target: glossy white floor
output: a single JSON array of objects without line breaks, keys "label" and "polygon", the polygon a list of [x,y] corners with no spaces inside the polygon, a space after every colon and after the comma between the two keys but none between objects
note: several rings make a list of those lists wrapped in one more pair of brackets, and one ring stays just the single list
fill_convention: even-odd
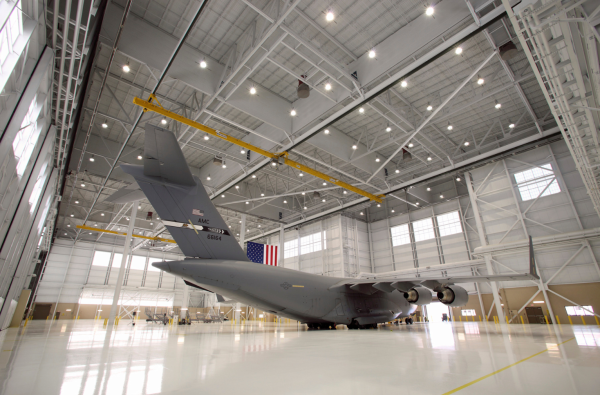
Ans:
[{"label": "glossy white floor", "polygon": [[110,334],[96,321],[60,322],[31,321],[26,329],[10,329],[0,333],[0,394],[111,394],[259,394],[270,393],[293,394],[371,394],[376,393],[437,394],[455,393],[462,394],[596,394],[600,385],[600,329],[597,325],[549,327],[544,325],[500,325],[472,322],[464,323],[416,324],[412,326],[382,326],[377,330],[311,330],[295,325],[254,324],[241,326],[226,324],[195,324],[183,327],[139,324],[134,327],[122,324]]}]

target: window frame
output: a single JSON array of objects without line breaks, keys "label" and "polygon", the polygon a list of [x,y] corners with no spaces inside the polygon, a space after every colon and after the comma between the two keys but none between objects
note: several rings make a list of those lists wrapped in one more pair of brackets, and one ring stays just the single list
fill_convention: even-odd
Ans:
[{"label": "window frame", "polygon": [[[419,242],[424,241],[431,240],[436,238],[434,226],[432,217],[428,217],[417,221],[412,222],[413,234],[415,242]],[[416,229],[421,224],[426,223],[424,222],[429,221],[430,228]],[[423,238],[423,235],[426,235],[426,238]]]},{"label": "window frame", "polygon": [[[398,225],[390,228],[390,235],[392,239],[392,246],[395,247],[410,244],[411,242],[410,228],[409,223]],[[405,228],[406,232],[399,233],[401,228]]]},{"label": "window frame", "polygon": [[[556,173],[551,163],[549,162],[542,165],[533,167],[513,174],[513,177],[516,183],[516,186],[522,201],[527,201],[556,194],[562,192]],[[537,191],[537,194],[532,193]]]}]

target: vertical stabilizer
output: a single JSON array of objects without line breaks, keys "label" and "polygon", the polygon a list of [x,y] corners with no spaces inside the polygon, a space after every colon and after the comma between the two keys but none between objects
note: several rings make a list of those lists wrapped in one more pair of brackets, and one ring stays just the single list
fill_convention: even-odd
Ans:
[{"label": "vertical stabilizer", "polygon": [[120,165],[125,172],[132,175],[156,211],[160,219],[167,228],[184,254],[189,257],[248,261],[246,255],[236,239],[229,231],[228,227],[207,194],[199,178],[192,175],[177,141],[172,132],[146,124],[144,166],[130,165]]}]

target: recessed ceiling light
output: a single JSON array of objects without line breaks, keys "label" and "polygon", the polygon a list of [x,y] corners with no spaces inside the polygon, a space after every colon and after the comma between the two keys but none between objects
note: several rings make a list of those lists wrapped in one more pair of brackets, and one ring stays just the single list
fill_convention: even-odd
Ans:
[{"label": "recessed ceiling light", "polygon": [[413,143],[409,143],[408,146],[410,148],[414,147],[414,144]]},{"label": "recessed ceiling light", "polygon": [[515,127],[515,124],[514,123],[510,123],[509,125],[509,129],[510,127],[511,129]]},{"label": "recessed ceiling light", "polygon": [[329,21],[333,21],[335,17],[335,16],[332,10],[328,10],[330,11],[327,11],[326,16],[326,20]]},{"label": "recessed ceiling light", "polygon": [[125,73],[129,73],[130,71],[130,67],[128,63],[124,65],[123,66],[123,70]]},{"label": "recessed ceiling light", "polygon": [[207,64],[204,58],[200,61],[199,66],[202,68],[206,68],[207,66]]},{"label": "recessed ceiling light", "polygon": [[375,50],[373,49],[371,49],[368,53],[369,58],[375,58],[376,54]]},{"label": "recessed ceiling light", "polygon": [[326,83],[325,86],[325,90],[327,91],[331,90],[332,87],[330,83]]},{"label": "recessed ceiling light", "polygon": [[255,93],[257,92],[255,87],[253,86],[252,86],[249,91],[251,95],[257,94]]},{"label": "recessed ceiling light", "polygon": [[164,116],[161,120],[161,124],[165,125],[166,123],[167,125],[167,121],[165,117]]},{"label": "recessed ceiling light", "polygon": [[387,127],[386,128],[386,132],[391,132],[391,130],[392,130],[390,126],[389,126]]},{"label": "recessed ceiling light", "polygon": [[293,108],[290,112],[291,117],[292,116],[296,116],[297,114],[296,110],[294,109]]},{"label": "recessed ceiling light", "polygon": [[455,50],[455,54],[458,55],[460,55],[463,51],[461,47],[457,47]]},{"label": "recessed ceiling light", "polygon": [[363,114],[365,111],[363,107],[360,107],[358,111],[359,113]]},{"label": "recessed ceiling light", "polygon": [[431,6],[430,6],[426,8],[426,15],[430,16],[434,14],[434,8]]},{"label": "recessed ceiling light", "polygon": [[401,81],[401,87],[406,88],[407,86],[408,85],[406,80],[402,80],[404,81]]},{"label": "recessed ceiling light", "polygon": [[325,133],[326,135],[330,133],[329,129],[325,129],[324,131],[324,135]]}]

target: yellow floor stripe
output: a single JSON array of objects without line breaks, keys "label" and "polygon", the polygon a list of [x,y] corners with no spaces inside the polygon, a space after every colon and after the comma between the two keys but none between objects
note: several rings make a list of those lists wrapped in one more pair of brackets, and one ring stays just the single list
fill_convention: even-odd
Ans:
[{"label": "yellow floor stripe", "polygon": [[[463,385],[441,395],[446,395],[453,394],[472,385],[492,376],[504,371],[519,364],[535,357],[550,350],[548,348],[544,350],[523,359],[496,371],[481,377],[464,385]],[[575,338],[572,338],[568,340],[556,345],[558,346],[570,341]]]}]

